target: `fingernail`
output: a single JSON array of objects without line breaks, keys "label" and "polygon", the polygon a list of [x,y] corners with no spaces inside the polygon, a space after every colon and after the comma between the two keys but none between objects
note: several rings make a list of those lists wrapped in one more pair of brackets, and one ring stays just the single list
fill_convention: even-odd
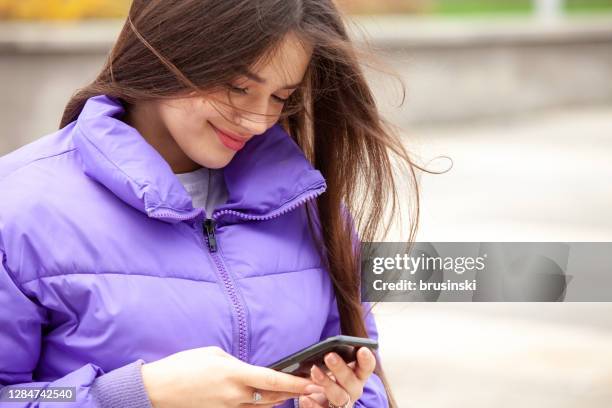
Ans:
[{"label": "fingernail", "polygon": [[311,371],[314,377],[317,381],[322,381],[324,378],[323,374],[319,368],[315,365],[313,365],[311,369]]},{"label": "fingernail", "polygon": [[330,353],[327,358],[328,363],[332,364],[330,365],[335,365],[338,361],[337,357],[332,353]]}]

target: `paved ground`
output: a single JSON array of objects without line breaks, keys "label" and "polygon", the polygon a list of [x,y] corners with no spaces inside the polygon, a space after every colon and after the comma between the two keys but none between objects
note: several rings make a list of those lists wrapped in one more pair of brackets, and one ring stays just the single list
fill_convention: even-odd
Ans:
[{"label": "paved ground", "polygon": [[[482,408],[498,407],[545,408],[611,407],[612,401],[612,303],[382,303],[375,307],[381,340],[381,356],[402,407],[436,408],[459,407]],[[612,107],[547,112],[503,123],[475,124],[433,129],[417,129],[406,133],[406,141],[426,160],[444,154],[453,157],[454,167],[450,172],[439,176],[426,175],[422,177],[423,193],[420,240],[437,241],[612,241]],[[403,236],[396,228],[389,240]]]},{"label": "paved ground", "polygon": [[[420,156],[423,163],[441,155],[451,156],[453,168],[443,175],[422,175],[422,206],[420,239],[426,241],[612,241],[612,106],[591,108],[558,110],[494,123],[473,123],[449,127],[414,129],[405,133],[408,146]],[[432,169],[445,169],[451,164],[448,160],[440,159],[431,163]],[[402,237],[397,229],[392,236]]]},{"label": "paved ground", "polygon": [[596,304],[503,304],[397,303],[393,304],[380,304],[376,315],[380,333],[381,357],[401,407],[438,408],[462,407],[479,408],[583,408],[604,408],[612,406],[612,330],[569,322],[562,322],[562,318],[568,311],[575,316],[577,311],[586,315],[596,313],[610,327],[611,306]]}]

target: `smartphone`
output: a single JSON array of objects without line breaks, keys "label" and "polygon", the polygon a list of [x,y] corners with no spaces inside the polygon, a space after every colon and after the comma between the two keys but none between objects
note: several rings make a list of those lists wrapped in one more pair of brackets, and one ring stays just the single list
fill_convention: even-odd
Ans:
[{"label": "smartphone", "polygon": [[367,347],[374,352],[378,347],[378,342],[372,339],[366,338],[342,335],[337,335],[314,344],[282,359],[272,364],[268,367],[282,372],[306,378],[310,378],[310,369],[314,363],[326,374],[329,370],[324,363],[324,356],[331,352],[337,353],[347,364],[356,360],[356,352],[361,347]]}]

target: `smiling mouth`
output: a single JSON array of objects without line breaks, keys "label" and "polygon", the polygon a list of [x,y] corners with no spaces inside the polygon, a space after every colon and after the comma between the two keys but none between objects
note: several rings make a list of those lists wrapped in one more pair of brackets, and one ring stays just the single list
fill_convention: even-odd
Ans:
[{"label": "smiling mouth", "polygon": [[247,138],[243,138],[235,135],[231,133],[229,133],[218,128],[211,123],[209,122],[213,128],[214,129],[218,132],[231,139],[239,143],[244,143],[249,139]]},{"label": "smiling mouth", "polygon": [[229,135],[222,131],[217,128],[209,122],[211,126],[215,131],[220,141],[225,147],[234,151],[238,151],[242,149],[245,145],[247,140],[240,138],[238,139]]}]

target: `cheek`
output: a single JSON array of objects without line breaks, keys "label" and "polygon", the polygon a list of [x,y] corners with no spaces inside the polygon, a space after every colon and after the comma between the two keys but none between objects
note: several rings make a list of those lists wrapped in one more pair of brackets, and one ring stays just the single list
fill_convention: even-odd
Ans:
[{"label": "cheek", "polygon": [[164,116],[164,120],[169,131],[175,139],[188,139],[188,138],[201,136],[207,126],[207,114],[201,110],[193,109],[190,107],[185,107],[182,109],[176,109],[166,112]]}]

